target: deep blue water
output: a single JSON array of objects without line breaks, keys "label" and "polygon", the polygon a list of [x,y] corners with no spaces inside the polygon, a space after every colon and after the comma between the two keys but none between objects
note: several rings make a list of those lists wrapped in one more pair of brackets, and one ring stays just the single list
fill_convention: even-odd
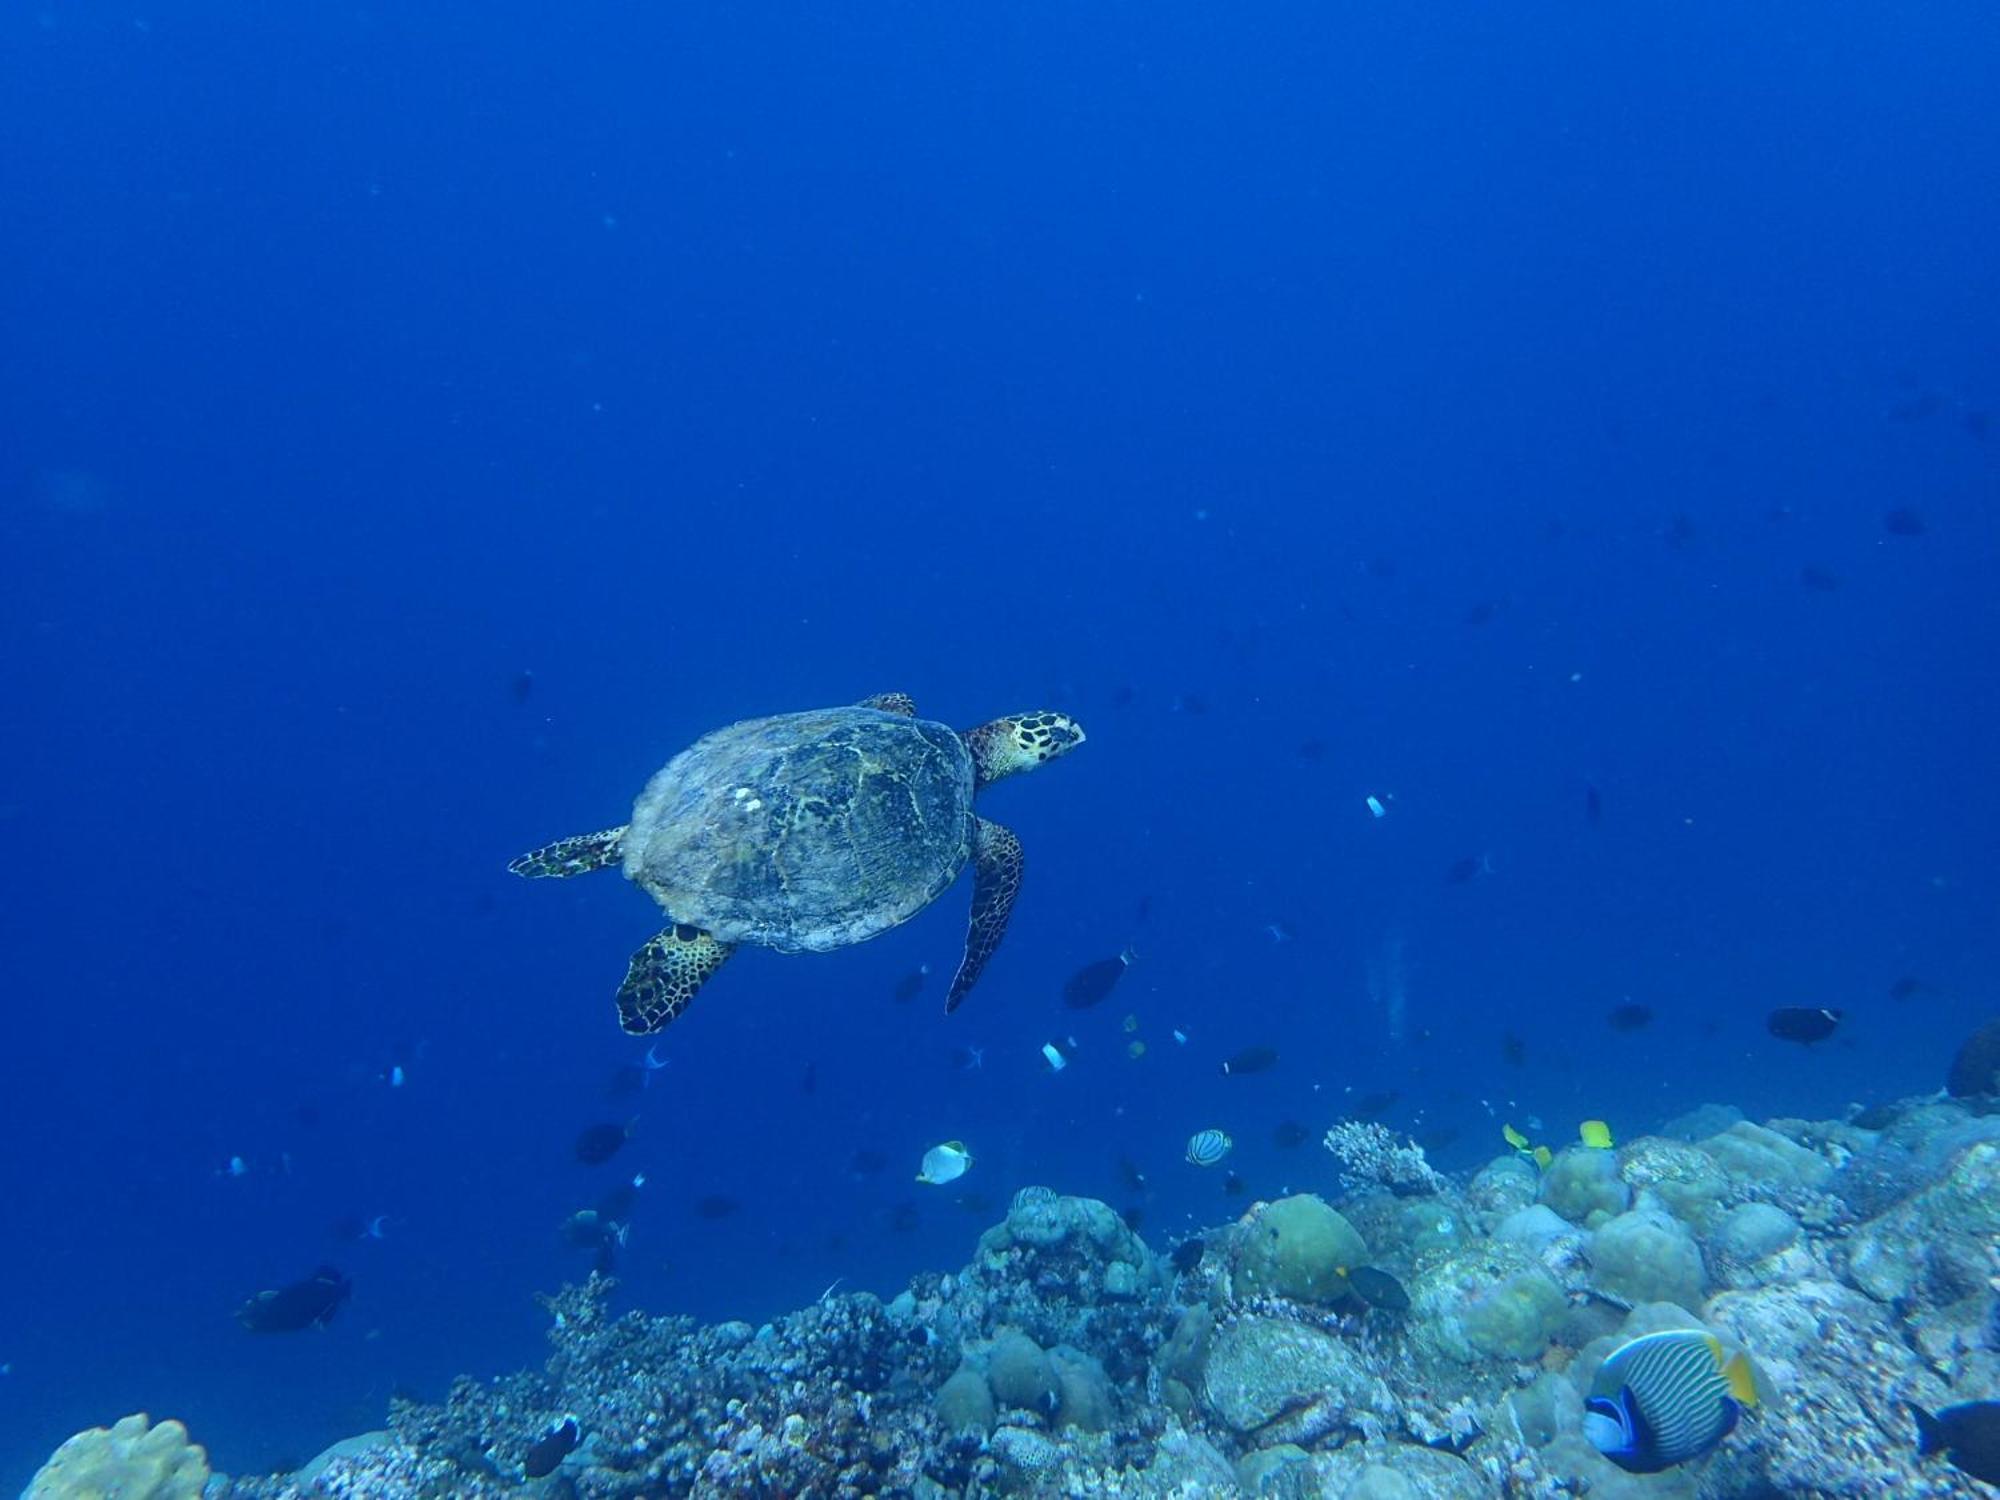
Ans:
[{"label": "deep blue water", "polygon": [[[1705,1099],[1800,1115],[1933,1087],[2000,975],[1997,283],[2000,19],[1977,3],[1620,9],[1173,4],[1082,7],[282,7],[53,3],[0,17],[0,706],[0,940],[8,1038],[0,1068],[0,1494],[70,1432],[137,1408],[182,1417],[228,1470],[290,1462],[379,1420],[389,1394],[540,1359],[538,1291],[586,1269],[556,1227],[634,1171],[648,1178],[620,1272],[628,1305],[758,1320],[843,1282],[890,1294],[915,1270],[952,1268],[1027,1182],[1143,1207],[1151,1242],[1242,1207],[1180,1156],[1193,1129],[1227,1128],[1247,1192],[1336,1185],[1317,1134],[1369,1092],[1461,1168],[1533,1114],[1558,1144],[1594,1114],[1629,1136]],[[1033,705],[1072,711],[1091,733],[1080,753],[982,799],[1028,846],[1029,877],[1008,943],[962,1011],[940,1015],[969,887],[880,940],[827,957],[738,956],[667,1034],[651,1088],[609,1100],[606,1083],[645,1050],[618,1032],[609,997],[658,912],[617,877],[526,885],[503,867],[532,844],[620,821],[650,770],[709,727],[895,688],[957,726]],[[325,1333],[254,1339],[235,1306],[327,1259],[354,1277],[355,1299]],[[1764,1013],[1787,1003],[1843,1008],[1841,1035],[1808,1052],[1766,1036]],[[1104,1006],[1063,1011],[1062,979],[1129,944],[1140,957]],[[570,1159],[579,1128],[637,1116],[632,1145],[602,1169]],[[923,1149],[957,1136],[978,1160],[953,1189],[912,1182]],[[1268,1074],[1224,1078],[1219,1060],[1251,1044],[1280,1050]],[[379,1215],[383,1240],[339,1243],[335,1221]],[[1628,997],[1657,1019],[1627,1035],[1604,1018]],[[1074,1062],[1051,1074],[1037,1049],[1074,1035]],[[932,984],[908,1006],[890,993],[921,962]]]}]

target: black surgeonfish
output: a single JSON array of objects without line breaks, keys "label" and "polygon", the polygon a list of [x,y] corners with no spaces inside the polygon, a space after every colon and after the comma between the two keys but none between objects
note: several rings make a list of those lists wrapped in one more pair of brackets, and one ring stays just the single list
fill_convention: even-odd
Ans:
[{"label": "black surgeonfish", "polygon": [[1279,1059],[1279,1053],[1275,1048],[1267,1046],[1253,1046],[1240,1051],[1222,1063],[1220,1070],[1225,1075],[1238,1076],[1263,1072],[1276,1065]]},{"label": "black surgeonfish", "polygon": [[1807,1007],[1782,1007],[1772,1011],[1767,1018],[1767,1029],[1771,1035],[1779,1039],[1806,1045],[1825,1040],[1833,1035],[1845,1014],[1838,1009]]},{"label": "black surgeonfish", "polygon": [[246,1301],[238,1311],[239,1322],[252,1333],[292,1332],[311,1327],[324,1328],[351,1294],[351,1281],[337,1269],[324,1264],[308,1277],[278,1289],[261,1291]]},{"label": "black surgeonfish", "polygon": [[1099,960],[1084,966],[1071,975],[1063,986],[1062,998],[1065,1008],[1082,1009],[1093,1007],[1107,998],[1136,956],[1130,948],[1115,957]]},{"label": "black surgeonfish", "polygon": [[1918,1453],[1925,1457],[1941,1452],[1960,1471],[1987,1484],[2000,1485],[2000,1401],[1975,1401],[1944,1408],[1933,1414],[1913,1405],[1909,1408],[1918,1427]]},{"label": "black surgeonfish", "polygon": [[554,1472],[565,1457],[577,1447],[580,1440],[579,1420],[573,1415],[566,1415],[528,1449],[523,1459],[523,1473],[528,1479],[540,1479]]}]

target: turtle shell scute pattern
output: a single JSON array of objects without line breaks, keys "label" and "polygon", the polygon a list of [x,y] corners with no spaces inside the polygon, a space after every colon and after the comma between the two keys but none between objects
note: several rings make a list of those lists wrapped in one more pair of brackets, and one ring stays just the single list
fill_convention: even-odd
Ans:
[{"label": "turtle shell scute pattern", "polygon": [[652,894],[675,921],[696,925],[726,943],[755,943],[785,951],[823,951],[867,939],[905,920],[948,888],[970,854],[974,776],[970,754],[958,733],[945,725],[868,708],[851,707],[784,715],[732,725],[697,742],[659,771],[639,798],[624,843],[626,874]]}]

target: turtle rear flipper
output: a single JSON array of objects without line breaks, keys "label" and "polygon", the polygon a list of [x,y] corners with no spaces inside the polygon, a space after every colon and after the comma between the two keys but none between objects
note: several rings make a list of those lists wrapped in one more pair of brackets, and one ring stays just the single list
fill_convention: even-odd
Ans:
[{"label": "turtle rear flipper", "polygon": [[1016,834],[999,824],[975,817],[973,861],[976,881],[963,959],[945,1001],[946,1013],[956,1009],[979,977],[1003,937],[1019,889],[1024,861],[1023,848]]},{"label": "turtle rear flipper", "polygon": [[510,872],[525,878],[564,878],[618,865],[622,858],[621,841],[628,828],[622,825],[616,828],[562,839],[516,858],[507,867]]},{"label": "turtle rear flipper", "polygon": [[634,953],[616,999],[622,1029],[630,1034],[645,1035],[661,1031],[683,1011],[695,993],[733,952],[733,946],[719,942],[712,935],[684,923],[662,930]]}]

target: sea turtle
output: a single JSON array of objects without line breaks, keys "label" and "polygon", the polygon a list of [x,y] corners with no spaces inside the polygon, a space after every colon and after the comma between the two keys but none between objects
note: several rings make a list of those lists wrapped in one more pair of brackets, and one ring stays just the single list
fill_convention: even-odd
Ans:
[{"label": "sea turtle", "polygon": [[1004,776],[1034,768],[1084,743],[1083,728],[1063,713],[1044,711],[1005,716],[964,733],[919,717],[909,696],[891,692],[852,705],[747,720],[713,732],[674,757],[650,779],[625,826],[559,840],[514,860],[507,868],[523,877],[567,877],[617,865],[665,909],[670,924],[635,952],[616,998],[621,1026],[633,1035],[658,1032],[673,1020],[739,944],[752,943],[786,952],[825,951],[866,940],[906,920],[943,893],[970,858],[976,883],[964,954],[944,1007],[957,1008],[1003,937],[1020,882],[1023,849],[1013,832],[974,813],[974,794]]}]

